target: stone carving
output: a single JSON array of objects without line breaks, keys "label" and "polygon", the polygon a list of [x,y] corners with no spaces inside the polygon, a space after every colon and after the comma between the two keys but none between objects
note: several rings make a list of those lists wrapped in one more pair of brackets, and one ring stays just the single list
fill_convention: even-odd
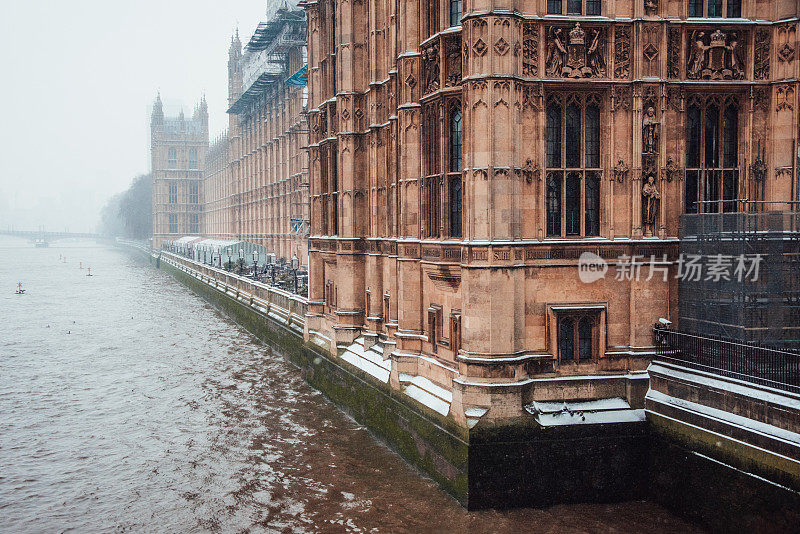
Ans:
[{"label": "stone carving", "polygon": [[576,23],[575,27],[570,32],[565,45],[563,38],[563,32],[561,28],[551,28],[550,39],[546,61],[546,75],[574,78],[593,77],[600,77],[605,76],[605,61],[603,55],[603,33],[601,29],[591,29],[586,31],[581,28],[580,23]]},{"label": "stone carving", "polygon": [[[642,27],[643,51],[643,58],[649,63],[653,63],[658,58],[659,50],[658,45],[660,44],[661,36],[661,29],[658,25],[649,24]],[[653,75],[657,72],[650,72],[651,66],[647,65],[645,75]]]},{"label": "stone carving", "polygon": [[623,183],[629,171],[629,167],[624,163],[622,159],[619,159],[616,165],[612,169],[614,178],[618,183]]},{"label": "stone carving", "polygon": [[687,79],[744,79],[744,62],[741,56],[742,52],[739,43],[739,32],[730,32],[726,34],[719,29],[708,35],[702,30],[694,30],[691,37],[691,47],[687,69]]},{"label": "stone carving", "polygon": [[631,94],[630,87],[626,85],[624,86],[612,86],[612,102],[611,111],[614,112],[619,109],[630,110]]},{"label": "stone carving", "polygon": [[539,181],[541,181],[541,170],[539,165],[533,163],[532,159],[528,158],[526,161],[522,171],[525,178],[526,182],[530,184],[535,177]]},{"label": "stone carving", "polygon": [[617,26],[614,30],[614,76],[617,78],[628,79],[630,76],[630,26]]},{"label": "stone carving", "polygon": [[539,33],[538,26],[534,23],[526,22],[523,27],[522,72],[523,76],[536,76],[538,69],[538,41]]},{"label": "stone carving", "polygon": [[446,55],[445,62],[446,71],[445,86],[456,86],[461,83],[462,73],[462,68],[461,47],[460,42],[457,37],[455,38],[451,38],[446,41]]},{"label": "stone carving", "polygon": [[776,92],[776,111],[789,110],[793,110],[793,104],[794,90],[791,85],[785,85],[783,86],[779,86]]},{"label": "stone carving", "polygon": [[760,28],[756,30],[755,40],[754,61],[754,80],[765,80],[770,78],[770,60],[771,34],[770,30],[765,28]]},{"label": "stone carving", "polygon": [[424,92],[427,93],[438,90],[440,86],[439,73],[439,44],[435,42],[422,51],[422,61],[424,80]]},{"label": "stone carving", "polygon": [[667,69],[668,77],[671,78],[680,78],[680,61],[681,39],[681,28],[671,27],[668,33]]},{"label": "stone carving", "polygon": [[777,48],[778,59],[783,62],[790,62],[794,59],[795,49],[796,29],[793,23],[792,25],[780,26],[778,28],[778,38],[780,42]]},{"label": "stone carving", "polygon": [[669,87],[667,90],[667,105],[671,108],[676,111],[681,111],[681,107],[683,96],[683,92],[681,88],[677,87]]},{"label": "stone carving", "polygon": [[566,48],[563,42],[562,35],[563,32],[561,28],[551,28],[546,60],[546,74],[549,76],[561,76],[562,74],[567,54]]},{"label": "stone carving", "polygon": [[671,156],[668,156],[666,166],[662,170],[662,174],[667,182],[671,183],[675,177],[681,180],[682,173],[680,168]]},{"label": "stone carving", "polygon": [[655,229],[658,210],[660,202],[660,194],[655,184],[655,174],[650,173],[646,176],[644,185],[642,189],[642,222],[646,235],[652,235]]},{"label": "stone carving", "polygon": [[751,88],[751,96],[754,110],[768,111],[770,102],[770,93],[766,87],[761,86],[755,86]]},{"label": "stone carving", "polygon": [[[753,178],[755,182],[763,182],[766,176],[767,170],[765,159],[765,155],[763,149],[757,150],[757,156],[755,160],[750,167],[750,171]],[[759,148],[762,146],[759,140]]]},{"label": "stone carving", "polygon": [[644,0],[644,5],[645,13],[652,16],[657,14],[658,8],[658,0]]},{"label": "stone carving", "polygon": [[777,179],[781,178],[784,174],[791,178],[792,172],[792,167],[790,166],[780,166],[775,168],[775,179]]},{"label": "stone carving", "polygon": [[478,57],[484,56],[487,50],[487,46],[483,40],[479,38],[473,46],[473,51]]},{"label": "stone carving", "polygon": [[655,108],[651,105],[646,108],[646,109],[643,121],[642,140],[643,144],[643,154],[657,154],[658,150],[659,134],[660,124],[656,116]]},{"label": "stone carving", "polygon": [[523,86],[523,93],[522,106],[524,110],[529,107],[535,110],[539,110],[542,96],[541,84],[535,84],[533,85],[527,85]]},{"label": "stone carving", "polygon": [[508,51],[510,47],[506,40],[501,36],[495,43],[494,47],[495,51],[498,55],[505,55]]}]

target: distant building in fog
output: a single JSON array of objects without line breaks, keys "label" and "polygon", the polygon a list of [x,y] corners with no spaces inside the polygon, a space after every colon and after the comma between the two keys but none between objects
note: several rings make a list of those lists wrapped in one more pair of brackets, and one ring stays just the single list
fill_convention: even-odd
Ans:
[{"label": "distant building in fog", "polygon": [[160,94],[154,103],[151,119],[151,167],[153,183],[153,245],[159,247],[163,241],[176,239],[181,236],[200,233],[202,216],[201,189],[206,153],[209,141],[207,104],[203,97],[190,119],[181,112],[177,117],[165,117]]}]

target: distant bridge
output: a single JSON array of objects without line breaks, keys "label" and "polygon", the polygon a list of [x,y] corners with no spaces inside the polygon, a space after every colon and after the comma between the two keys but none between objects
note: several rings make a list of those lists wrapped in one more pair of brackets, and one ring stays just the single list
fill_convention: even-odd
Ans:
[{"label": "distant bridge", "polygon": [[98,239],[103,237],[99,234],[93,233],[59,232],[52,232],[40,230],[31,231],[23,230],[4,230],[0,229],[0,235],[7,235],[27,239],[33,242],[38,241],[42,241],[48,243],[61,239],[75,238],[92,239]]}]

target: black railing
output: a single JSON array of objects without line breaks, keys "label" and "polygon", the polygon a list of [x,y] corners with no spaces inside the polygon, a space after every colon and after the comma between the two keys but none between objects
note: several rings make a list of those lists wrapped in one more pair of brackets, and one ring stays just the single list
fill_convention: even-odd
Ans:
[{"label": "black railing", "polygon": [[696,335],[670,330],[656,328],[653,333],[659,359],[715,374],[800,394],[800,353],[783,351],[765,347],[745,344],[723,339]]}]

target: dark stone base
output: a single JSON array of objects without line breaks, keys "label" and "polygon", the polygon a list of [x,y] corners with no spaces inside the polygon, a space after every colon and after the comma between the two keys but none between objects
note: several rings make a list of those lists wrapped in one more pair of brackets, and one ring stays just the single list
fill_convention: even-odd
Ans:
[{"label": "dark stone base", "polygon": [[469,469],[469,509],[532,506],[538,507],[569,503],[597,503],[647,499],[647,424],[643,423],[576,425],[547,428],[522,424],[481,429],[477,427],[470,432]]},{"label": "dark stone base", "polygon": [[800,494],[790,489],[772,483],[680,446],[667,438],[654,433],[651,437],[650,447],[651,499],[676,514],[703,525],[713,532],[725,533],[741,532],[800,533]]}]

